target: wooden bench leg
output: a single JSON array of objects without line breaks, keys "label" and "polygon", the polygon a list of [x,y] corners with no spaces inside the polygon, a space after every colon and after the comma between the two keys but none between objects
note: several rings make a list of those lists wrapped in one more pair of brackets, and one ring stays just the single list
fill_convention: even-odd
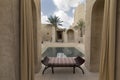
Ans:
[{"label": "wooden bench leg", "polygon": [[55,68],[51,67],[52,71],[52,74],[54,74],[54,69]]},{"label": "wooden bench leg", "polygon": [[82,71],[83,75],[84,74],[84,70],[79,66],[78,66]]},{"label": "wooden bench leg", "polygon": [[45,71],[45,70],[49,68],[48,66],[46,67],[45,67],[42,73],[43,75]]},{"label": "wooden bench leg", "polygon": [[75,74],[75,67],[73,67],[73,74]]}]

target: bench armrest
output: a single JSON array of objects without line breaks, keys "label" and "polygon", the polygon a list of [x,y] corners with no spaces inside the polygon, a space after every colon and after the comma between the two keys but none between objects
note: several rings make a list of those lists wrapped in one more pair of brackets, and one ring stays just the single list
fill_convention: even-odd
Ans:
[{"label": "bench armrest", "polygon": [[46,66],[48,66],[49,58],[46,56],[42,61],[41,59],[41,63],[45,65]]},{"label": "bench armrest", "polygon": [[82,65],[85,61],[82,57],[78,56],[75,58],[76,65],[78,65],[78,66]]}]

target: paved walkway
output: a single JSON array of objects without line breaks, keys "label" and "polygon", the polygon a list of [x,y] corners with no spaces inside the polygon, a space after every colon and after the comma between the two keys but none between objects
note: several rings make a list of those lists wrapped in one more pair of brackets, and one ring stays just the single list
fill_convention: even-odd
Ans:
[{"label": "paved walkway", "polygon": [[72,68],[67,68],[69,67],[65,68],[63,67],[61,68],[56,68],[54,69],[55,73],[53,74],[51,73],[51,69],[46,70],[44,75],[41,74],[42,70],[44,69],[42,68],[41,72],[37,73],[35,76],[35,80],[98,80],[98,73],[93,73],[88,71],[85,67],[83,68],[85,72],[84,76],[79,68],[76,68],[76,73],[74,74],[73,75]]},{"label": "paved walkway", "polygon": [[[84,66],[83,64],[82,66],[85,72],[84,76],[79,68],[76,68],[76,72],[74,75],[72,72],[72,68],[67,68],[69,67],[65,68],[55,68],[55,73],[53,74],[51,73],[51,69],[46,70],[45,74],[43,76],[41,73],[44,67],[43,65],[42,68],[40,72],[35,75],[35,80],[98,80],[98,73],[93,73],[88,71]],[[42,52],[44,52],[47,48],[48,47],[74,47],[78,49],[79,50],[84,53],[85,52],[84,45],[85,44],[73,43],[51,43],[47,42],[43,44],[42,45]]]}]

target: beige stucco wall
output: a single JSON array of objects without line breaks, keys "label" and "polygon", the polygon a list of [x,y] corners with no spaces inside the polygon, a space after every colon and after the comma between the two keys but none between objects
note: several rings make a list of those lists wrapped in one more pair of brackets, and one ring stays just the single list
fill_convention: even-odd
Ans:
[{"label": "beige stucco wall", "polygon": [[19,80],[19,0],[0,0],[0,80]]},{"label": "beige stucco wall", "polygon": [[[85,3],[83,4],[84,3],[80,4],[79,3],[78,7],[76,7],[74,14],[74,22],[72,26],[73,29],[77,24],[79,21],[79,20],[83,20],[85,22],[86,8],[86,4]],[[85,29],[86,28],[82,28],[83,37],[80,37],[80,33],[81,33],[80,29],[76,30],[75,29],[76,35],[75,34],[76,39],[75,42],[79,42],[80,41],[82,43],[84,43]]]},{"label": "beige stucco wall", "polygon": [[85,34],[85,46],[86,60],[86,64],[85,64],[88,69],[90,69],[90,50],[91,52],[90,48],[91,42],[90,44],[91,38],[91,21],[92,9],[94,4],[96,0],[86,0],[86,10],[85,21],[86,25]]},{"label": "beige stucco wall", "polygon": [[75,34],[74,30],[70,29],[67,31],[67,38],[68,42],[75,42]]},{"label": "beige stucco wall", "polygon": [[[70,27],[72,28],[66,30],[63,32],[64,42],[67,43],[78,43],[79,39],[78,35],[79,37],[78,30],[75,30],[74,27]],[[68,31],[71,30],[72,30],[74,34],[72,35],[74,36],[73,39],[74,37],[73,41],[69,41],[68,36]]]},{"label": "beige stucco wall", "polygon": [[116,79],[114,80],[120,80],[120,1],[118,0],[118,4],[117,13],[117,30],[116,28],[117,32],[117,36],[115,37],[117,37],[116,44],[116,63],[115,67],[117,68],[115,68],[116,72],[115,75]]},{"label": "beige stucco wall", "polygon": [[[55,39],[55,35],[56,37],[55,32],[55,27],[51,26],[53,25],[47,24],[42,24],[41,26],[42,40],[43,42],[47,41],[50,42],[54,42],[52,43],[56,42]],[[79,31],[74,29],[73,27],[69,28],[72,29],[74,32],[74,41],[71,42],[78,42],[79,40],[79,36],[78,38],[79,34],[78,33]],[[68,37],[67,31],[69,30],[70,29],[63,31],[63,36],[62,34],[63,38],[63,42],[68,43],[69,42]],[[49,36],[48,34],[49,32]]]},{"label": "beige stucco wall", "polygon": [[100,56],[101,51],[100,53],[101,46],[101,42],[102,34],[103,21],[104,7],[104,1],[102,0],[100,1],[98,1],[94,4],[92,12],[92,17],[91,32],[91,54],[90,52],[91,56],[91,64],[90,62],[91,67],[91,71],[95,71],[96,72],[97,71],[98,73],[99,70]]},{"label": "beige stucco wall", "polygon": [[[52,26],[53,25],[47,24],[42,24],[41,28],[42,34],[42,39],[43,43],[45,41],[51,41],[53,32],[55,31],[51,29],[53,29]],[[55,36],[54,35],[54,37],[55,37]]]},{"label": "beige stucco wall", "polygon": [[103,21],[104,4],[104,1],[102,0],[90,1],[92,0],[87,0],[86,7],[87,5],[86,10],[86,30],[85,35],[86,33],[85,38],[85,43],[86,59],[86,66],[90,71],[94,72],[98,72],[99,70],[100,54],[101,38],[102,31]]},{"label": "beige stucco wall", "polygon": [[79,4],[78,7],[76,7],[74,15],[74,25],[76,25],[80,19],[84,20],[85,22],[85,11],[86,5],[84,4]]}]

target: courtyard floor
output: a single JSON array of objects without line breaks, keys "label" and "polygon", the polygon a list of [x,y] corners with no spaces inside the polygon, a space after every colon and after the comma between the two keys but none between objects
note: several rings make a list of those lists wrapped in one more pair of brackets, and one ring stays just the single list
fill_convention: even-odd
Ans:
[{"label": "courtyard floor", "polygon": [[85,72],[84,76],[79,68],[76,68],[76,72],[74,75],[72,71],[74,69],[70,68],[66,67],[68,68],[61,67],[63,68],[56,68],[54,69],[55,73],[53,74],[51,73],[51,69],[46,70],[44,75],[41,74],[43,69],[43,66],[42,69],[39,73],[38,72],[35,76],[35,80],[98,80],[98,75],[99,77],[98,73],[94,73],[90,72],[83,66],[82,66]]},{"label": "courtyard floor", "polygon": [[[51,73],[51,69],[46,70],[44,75],[41,74],[44,67],[43,65],[42,68],[40,72],[35,75],[35,80],[98,80],[98,75],[99,77],[98,73],[93,73],[88,71],[84,65],[82,65],[83,68],[85,72],[84,76],[79,68],[76,68],[76,72],[77,73],[73,74],[73,68],[67,68],[69,67],[65,68],[61,67],[63,68],[54,68],[55,73],[53,74]],[[84,44],[82,43],[78,44],[80,43],[51,43],[47,42],[43,44],[42,45],[42,53],[49,47],[74,47],[84,53],[85,53]]]}]

